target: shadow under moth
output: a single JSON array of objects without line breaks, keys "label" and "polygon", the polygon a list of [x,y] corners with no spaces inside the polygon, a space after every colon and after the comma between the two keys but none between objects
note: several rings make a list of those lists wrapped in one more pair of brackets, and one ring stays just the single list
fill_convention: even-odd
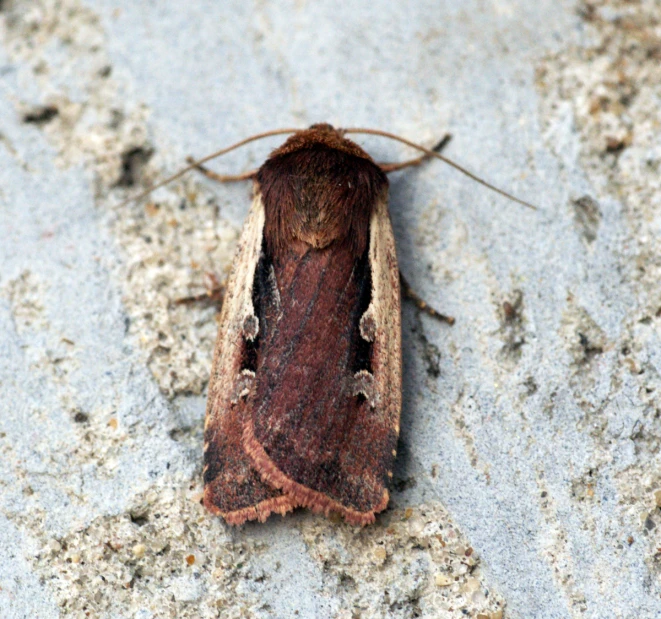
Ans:
[{"label": "shadow under moth", "polygon": [[[402,376],[400,298],[400,276],[388,207],[388,172],[419,163],[427,157],[437,157],[500,193],[507,195],[436,153],[388,133],[371,130],[337,130],[325,123],[302,130],[281,130],[255,136],[197,162],[186,169],[197,168],[220,181],[254,179],[254,197],[238,243],[225,291],[209,384],[204,437],[204,506],[235,526],[250,520],[265,521],[271,513],[284,514],[299,506],[316,512],[337,513],[353,525],[368,525],[387,505],[399,434]],[[201,167],[201,163],[254,139],[279,133],[293,133],[258,170],[237,176],[219,176]],[[397,139],[426,153],[420,158],[397,164],[377,164],[362,148],[344,136],[348,133],[371,133]]]}]

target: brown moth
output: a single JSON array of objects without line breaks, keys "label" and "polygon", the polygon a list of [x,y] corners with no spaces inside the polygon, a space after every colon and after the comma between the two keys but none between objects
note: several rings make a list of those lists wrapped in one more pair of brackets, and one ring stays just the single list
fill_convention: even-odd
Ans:
[{"label": "brown moth", "polygon": [[241,235],[226,289],[209,387],[205,432],[204,505],[233,525],[252,519],[263,521],[273,512],[283,514],[300,505],[325,514],[336,511],[352,524],[367,525],[386,507],[398,437],[401,402],[401,344],[399,272],[387,204],[388,182],[385,173],[364,150],[328,125],[317,125],[296,133],[272,154],[256,173],[252,206]]},{"label": "brown moth", "polygon": [[[427,157],[437,157],[486,186],[522,204],[529,205],[496,188],[433,151],[386,132],[366,129],[337,130],[327,124],[316,124],[305,130],[278,130],[254,136],[196,162],[140,196],[195,168],[220,181],[254,179],[254,199],[240,237],[225,291],[208,392],[204,439],[204,506],[235,526],[250,520],[265,521],[271,513],[284,514],[300,506],[326,514],[337,513],[349,523],[361,526],[375,521],[375,514],[386,509],[399,432],[402,382],[400,296],[400,276],[388,207],[388,181],[385,173],[420,163]],[[283,133],[294,133],[258,170],[235,176],[218,176],[199,165],[257,138]],[[425,156],[398,164],[377,164],[362,148],[344,136],[349,132],[382,135],[422,150]],[[425,305],[401,279],[406,294],[434,316],[452,322]]]}]

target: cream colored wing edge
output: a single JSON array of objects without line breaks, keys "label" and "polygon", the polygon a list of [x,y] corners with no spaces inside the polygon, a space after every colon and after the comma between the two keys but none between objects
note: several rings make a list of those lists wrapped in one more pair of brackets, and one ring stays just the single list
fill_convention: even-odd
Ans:
[{"label": "cream colored wing edge", "polygon": [[252,297],[255,272],[261,255],[265,215],[261,194],[257,194],[254,198],[240,236],[226,288],[220,320],[208,390],[207,414],[205,424],[205,428],[218,416],[228,409],[229,403],[239,395],[234,393],[241,371],[241,367],[244,339],[255,339],[259,329],[259,323],[254,311]]},{"label": "cream colored wing edge", "polygon": [[372,283],[372,299],[361,321],[361,331],[365,337],[373,342],[372,367],[377,401],[375,406],[384,412],[385,419],[398,435],[401,407],[401,389],[402,381],[400,282],[395,242],[388,210],[387,197],[378,200],[370,221],[370,242],[369,255]]}]

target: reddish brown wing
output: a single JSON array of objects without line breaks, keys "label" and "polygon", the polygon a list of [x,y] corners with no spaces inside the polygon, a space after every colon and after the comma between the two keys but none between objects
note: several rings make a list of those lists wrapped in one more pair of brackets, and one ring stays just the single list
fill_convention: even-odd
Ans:
[{"label": "reddish brown wing", "polygon": [[263,482],[243,448],[242,441],[247,396],[251,390],[253,375],[251,369],[251,347],[258,330],[252,299],[254,278],[261,251],[264,222],[264,210],[261,198],[257,197],[254,201],[241,235],[228,282],[221,316],[210,381],[205,428],[204,504],[211,512],[223,516],[229,523],[238,524],[254,519],[265,520],[271,512],[285,513],[297,505],[293,499]]},{"label": "reddish brown wing", "polygon": [[341,513],[347,521],[357,524],[373,522],[375,513],[385,508],[388,501],[387,485],[391,474],[398,435],[401,400],[401,366],[399,282],[394,243],[385,196],[374,207],[370,221],[369,249],[357,260],[349,243],[333,244],[321,250],[298,241],[275,259],[264,255],[259,264],[255,284],[256,311],[260,325],[254,388],[248,402],[243,445],[263,479],[292,497],[295,502],[317,511]]}]

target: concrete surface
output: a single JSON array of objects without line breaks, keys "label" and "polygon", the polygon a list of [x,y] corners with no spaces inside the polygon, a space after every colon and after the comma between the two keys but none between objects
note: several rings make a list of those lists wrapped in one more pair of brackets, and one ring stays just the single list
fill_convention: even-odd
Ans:
[{"label": "concrete surface", "polygon": [[[661,6],[658,2],[526,0],[385,2],[136,2],[100,0],[6,0],[0,4],[0,546],[0,617],[477,617],[481,618],[661,617],[660,328],[661,214]],[[123,198],[180,167],[188,154],[202,155],[257,131],[317,122],[383,128],[430,145],[448,130],[455,136],[446,153],[486,179],[538,205],[536,212],[504,200],[439,163],[392,175],[391,209],[403,272],[425,298],[458,320],[452,329],[404,307],[405,370],[403,428],[391,508],[363,531],[304,512],[233,530],[207,515],[199,504],[204,396],[216,326],[214,307],[172,307],[172,299],[205,291],[205,272],[223,276],[249,202],[247,186],[215,186],[192,175],[138,203],[118,207]],[[220,171],[239,171],[257,165],[278,140],[249,146],[215,164]],[[379,160],[400,160],[411,153],[383,139],[359,139]]]}]

